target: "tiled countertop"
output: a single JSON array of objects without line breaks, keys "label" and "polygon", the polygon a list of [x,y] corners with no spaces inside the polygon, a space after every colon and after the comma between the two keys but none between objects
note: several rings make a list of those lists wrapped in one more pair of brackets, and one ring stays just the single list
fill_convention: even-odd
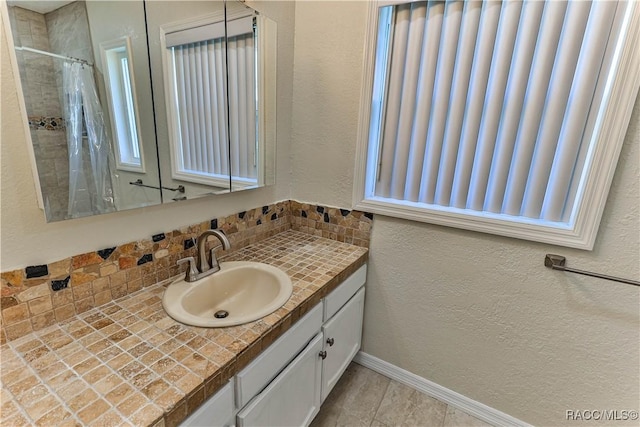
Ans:
[{"label": "tiled countertop", "polygon": [[291,277],[294,289],[292,297],[281,309],[255,322],[233,327],[213,329],[192,327],[175,322],[163,310],[161,300],[166,283],[156,284],[55,325],[0,346],[1,368],[0,423],[5,426],[40,425],[151,426],[173,426],[180,422],[294,323],[298,319],[366,261],[368,254],[367,249],[290,230],[237,251],[222,259],[259,261],[279,267]]}]

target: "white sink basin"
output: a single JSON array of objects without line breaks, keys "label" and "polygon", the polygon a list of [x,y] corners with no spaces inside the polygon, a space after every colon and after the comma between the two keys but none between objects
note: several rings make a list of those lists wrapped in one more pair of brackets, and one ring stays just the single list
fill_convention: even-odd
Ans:
[{"label": "white sink basin", "polygon": [[250,322],[266,316],[281,307],[288,300],[292,293],[292,284],[290,278],[280,269],[263,263],[238,261],[240,262],[222,262],[220,271],[194,282],[186,282],[182,279],[177,280],[168,286],[163,297],[163,307],[171,317],[179,322],[200,327],[226,327]]}]

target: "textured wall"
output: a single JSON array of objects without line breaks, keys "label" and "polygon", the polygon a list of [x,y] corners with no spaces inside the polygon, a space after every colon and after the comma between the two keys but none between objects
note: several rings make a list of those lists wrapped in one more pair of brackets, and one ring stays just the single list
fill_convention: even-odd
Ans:
[{"label": "textured wall", "polygon": [[363,59],[363,39],[367,2],[353,2],[304,1],[296,3],[296,21],[294,91],[294,114],[292,134],[292,159],[292,190],[294,195],[300,195],[302,200],[343,207],[351,206],[354,167],[355,145],[359,109],[361,68]]},{"label": "textured wall", "polygon": [[[566,425],[565,411],[571,409],[638,409],[640,352],[638,334],[640,324],[638,287],[555,272],[542,267],[545,252],[565,254],[571,266],[636,278],[640,278],[640,103],[637,102],[594,250],[586,252],[379,216],[374,219],[365,314],[364,351],[525,421],[538,425]],[[293,174],[293,198],[343,206],[350,205],[361,78],[362,51],[367,5],[363,2],[297,2],[296,7],[296,40],[294,81]]]},{"label": "textured wall", "polygon": [[4,28],[8,23],[2,22],[0,48],[1,107],[0,140],[0,219],[1,223],[0,244],[0,271],[6,271],[30,265],[42,264],[76,254],[111,246],[146,237],[170,227],[179,227],[289,198],[290,194],[290,137],[292,110],[291,106],[293,70],[293,29],[295,5],[291,2],[263,2],[258,5],[267,15],[273,9],[279,30],[290,37],[283,37],[278,47],[278,69],[277,138],[278,148],[276,184],[265,188],[165,205],[47,224],[42,211],[38,208],[24,130]]}]

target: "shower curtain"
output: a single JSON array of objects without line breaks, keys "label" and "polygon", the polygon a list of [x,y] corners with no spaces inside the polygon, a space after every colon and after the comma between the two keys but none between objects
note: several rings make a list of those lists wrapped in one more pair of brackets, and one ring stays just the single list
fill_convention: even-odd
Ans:
[{"label": "shower curtain", "polygon": [[[65,62],[63,68],[63,83],[67,137],[69,156],[69,192],[68,217],[72,218],[115,211],[114,197],[110,171],[109,158],[111,154],[108,140],[106,134],[103,114],[98,97],[91,67],[75,62]],[[88,150],[90,163],[89,165],[84,158]]]}]

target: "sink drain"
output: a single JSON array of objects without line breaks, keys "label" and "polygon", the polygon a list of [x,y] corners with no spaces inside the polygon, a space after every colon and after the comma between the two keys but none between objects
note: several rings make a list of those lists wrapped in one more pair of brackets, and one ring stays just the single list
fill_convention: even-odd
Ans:
[{"label": "sink drain", "polygon": [[224,310],[218,310],[214,315],[214,317],[220,319],[228,317],[229,313],[228,311]]}]

